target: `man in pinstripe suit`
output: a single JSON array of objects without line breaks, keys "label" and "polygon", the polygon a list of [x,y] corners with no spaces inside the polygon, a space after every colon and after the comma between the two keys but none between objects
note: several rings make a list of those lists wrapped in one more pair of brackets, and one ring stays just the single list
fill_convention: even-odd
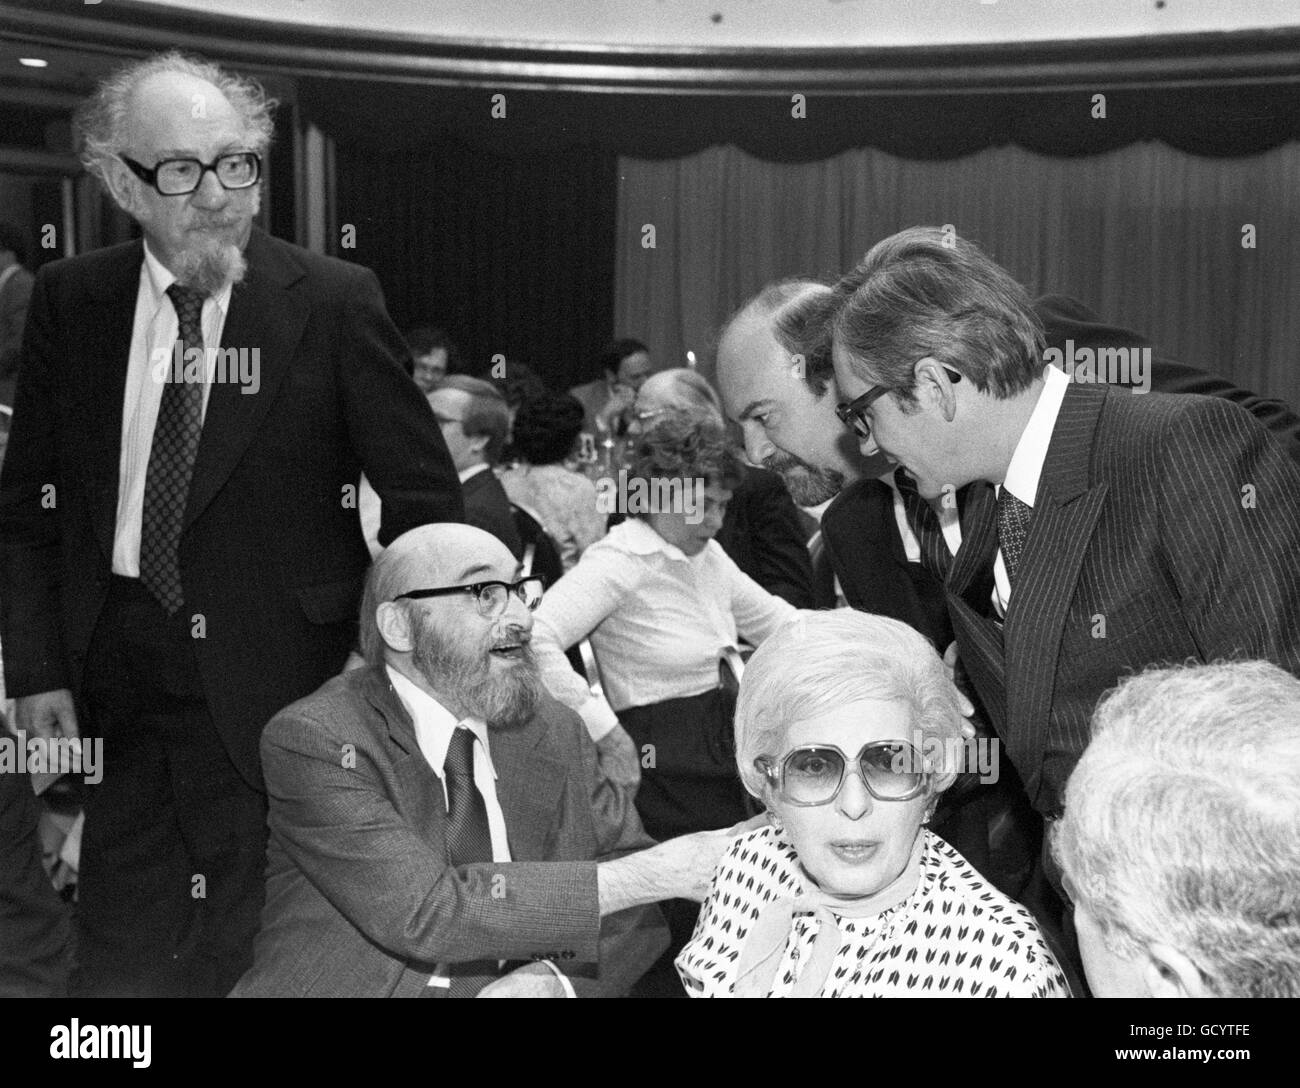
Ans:
[{"label": "man in pinstripe suit", "polygon": [[1134,393],[1100,384],[1080,384],[1042,363],[1043,333],[1023,288],[975,246],[938,230],[916,227],[880,242],[833,290],[833,360],[846,422],[858,431],[864,453],[879,450],[914,475],[921,495],[948,501],[967,484],[959,550],[945,582],[960,655],[1039,813],[1059,817],[1063,785],[1088,739],[1089,719],[1099,696],[1126,675],[1152,663],[1262,657],[1300,674],[1300,469],[1250,413],[1219,398]]}]

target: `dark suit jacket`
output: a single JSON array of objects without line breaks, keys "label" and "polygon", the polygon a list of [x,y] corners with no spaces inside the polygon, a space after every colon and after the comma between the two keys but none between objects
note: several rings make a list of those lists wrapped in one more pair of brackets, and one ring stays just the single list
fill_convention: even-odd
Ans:
[{"label": "dark suit jacket", "polygon": [[807,543],[807,536],[797,510],[782,479],[778,474],[759,468],[747,467],[743,479],[735,489],[716,539],[741,570],[764,588],[799,608],[813,608],[812,572]]},{"label": "dark suit jacket", "polygon": [[514,519],[509,499],[494,471],[489,468],[476,474],[462,483],[462,490],[466,522],[494,535],[507,546],[516,559],[522,558],[524,549],[523,542]]},{"label": "dark suit jacket", "polygon": [[823,546],[848,604],[855,609],[885,615],[910,625],[930,639],[940,654],[944,652],[953,639],[942,583],[918,563],[909,563],[898,530],[894,512],[892,488],[881,480],[867,479],[848,484],[823,512],[821,527]]},{"label": "dark suit jacket", "polygon": [[18,266],[0,289],[0,403],[12,404],[13,385],[19,365],[22,336],[34,279],[33,274],[24,267]]},{"label": "dark suit jacket", "polygon": [[[179,557],[187,614],[204,616],[204,637],[195,639],[197,663],[213,720],[242,776],[261,789],[257,739],[267,719],[341,668],[355,636],[355,618],[368,557],[356,511],[355,488],[363,468],[384,503],[383,542],[418,524],[462,518],[458,483],[434,417],[400,364],[408,352],[386,314],[376,278],[365,268],[310,253],[255,229],[246,249],[248,274],[233,290],[222,347],[258,351],[260,389],[248,395],[236,383],[213,383],[189,493]],[[125,380],[143,249],[138,241],[43,266],[37,278],[28,322],[11,436],[0,484],[0,625],[6,686],[11,697],[80,686],[92,634],[109,586],[117,500]]]},{"label": "dark suit jacket", "polygon": [[1300,471],[1265,428],[1247,412],[1218,398],[1131,393],[1111,387],[1073,384],[1065,394],[1041,476],[1032,521],[1002,631],[987,617],[991,563],[997,547],[993,488],[984,487],[963,518],[963,542],[946,586],[961,658],[1038,811],[1056,814],[1066,778],[1088,741],[1090,717],[1099,697],[1126,675],[1154,664],[1260,657],[1300,674]]},{"label": "dark suit jacket", "polygon": [[447,818],[441,785],[419,749],[413,725],[383,670],[369,667],[348,672],[278,714],[263,734],[262,747],[270,805],[266,903],[252,967],[231,996],[419,996],[437,963],[550,957],[570,979],[579,995],[612,996],[625,992],[667,945],[666,929],[656,907],[636,909],[598,919],[596,862],[651,845],[630,805],[618,827],[602,815],[595,749],[577,715],[547,696],[524,728],[491,732],[491,752],[513,863],[451,867],[444,836]]},{"label": "dark suit jacket", "polygon": [[[1230,400],[1246,409],[1270,430],[1293,459],[1300,464],[1300,417],[1283,401],[1261,397],[1253,392],[1239,388],[1217,375],[1183,363],[1153,355],[1151,366],[1151,389],[1156,392],[1201,394]],[[1084,347],[1094,350],[1109,347],[1150,348],[1150,342],[1135,331],[1106,323],[1080,301],[1063,295],[1046,295],[1034,300],[1033,309],[1044,325],[1047,345],[1064,351],[1067,340],[1072,341],[1076,350]]]}]

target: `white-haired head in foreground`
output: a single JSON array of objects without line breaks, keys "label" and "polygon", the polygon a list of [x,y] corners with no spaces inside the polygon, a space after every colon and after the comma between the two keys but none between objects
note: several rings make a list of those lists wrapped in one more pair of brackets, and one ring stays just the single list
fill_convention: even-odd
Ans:
[{"label": "white-haired head in foreground", "polygon": [[1092,990],[1100,996],[1300,997],[1300,681],[1272,663],[1255,661],[1156,669],[1128,679],[1101,701],[1094,715],[1092,739],[1066,785],[1065,815],[1055,828],[1054,849],[1073,901],[1081,951]]},{"label": "white-haired head in foreground", "polygon": [[762,799],[766,779],[753,763],[758,756],[778,756],[783,750],[788,725],[866,698],[901,702],[909,708],[912,727],[908,740],[919,740],[932,751],[948,750],[961,739],[961,718],[953,688],[931,643],[907,624],[879,615],[843,609],[832,611],[799,613],[766,639],[747,664],[735,715],[736,751],[740,777],[751,794]]}]

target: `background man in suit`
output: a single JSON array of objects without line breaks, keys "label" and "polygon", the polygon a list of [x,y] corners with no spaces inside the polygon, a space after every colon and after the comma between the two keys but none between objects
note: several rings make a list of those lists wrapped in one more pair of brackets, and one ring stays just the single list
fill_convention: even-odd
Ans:
[{"label": "background man in suit", "polygon": [[405,348],[387,317],[374,274],[271,238],[251,225],[259,203],[260,156],[272,135],[269,107],[259,88],[199,61],[168,54],[132,64],[109,78],[78,116],[84,161],[144,231],[139,241],[44,266],[37,278],[27,329],[11,439],[0,487],[0,599],[6,688],[17,700],[17,727],[42,734],[76,735],[79,721],[104,738],[104,776],[87,801],[79,895],[79,993],[223,994],[247,967],[264,889],[265,808],[257,739],[269,717],[340,669],[355,635],[355,611],[367,558],[353,498],[362,467],[385,499],[385,541],[414,525],[462,516],[457,483],[432,415],[403,369]]},{"label": "background man in suit", "polygon": [[467,522],[488,531],[504,542],[517,559],[523,555],[523,544],[513,518],[509,498],[493,470],[508,440],[510,424],[509,411],[505,398],[490,382],[463,375],[450,375],[438,382],[428,398],[460,478]]},{"label": "background man in suit", "polygon": [[[529,643],[540,584],[518,578],[519,564],[499,541],[473,526],[437,525],[405,533],[377,559],[368,578],[360,622],[367,667],[346,673],[276,716],[262,736],[262,751],[271,801],[267,904],[253,968],[235,991],[239,996],[560,996],[568,990],[595,997],[624,994],[668,943],[658,910],[624,908],[682,892],[700,899],[731,832],[706,832],[621,858],[652,843],[630,805],[615,819],[598,794],[608,787],[597,772],[595,750],[578,716],[546,695]],[[538,962],[501,971],[499,961],[524,959]]]},{"label": "background man in suit", "polygon": [[26,244],[21,230],[9,222],[0,221],[0,404],[12,405],[14,385],[19,362],[22,335],[34,279],[32,273],[25,268]]},{"label": "background man in suit", "polygon": [[595,366],[598,376],[590,382],[571,388],[568,392],[584,407],[584,430],[591,434],[621,437],[626,433],[628,418],[636,393],[652,372],[649,350],[645,344],[631,337],[613,340],[602,349]]},{"label": "background man in suit", "polygon": [[910,471],[926,498],[984,481],[961,518],[962,545],[947,576],[947,595],[963,663],[1023,780],[1033,805],[1049,819],[1059,816],[1063,783],[1087,742],[1089,716],[1099,696],[1128,672],[1156,662],[1261,657],[1296,672],[1300,665],[1300,471],[1258,421],[1223,398],[1133,394],[1101,384],[1072,383],[1060,369],[1043,366],[1043,332],[1022,287],[971,243],[920,227],[884,240],[835,286],[830,320],[835,376],[867,453],[881,452]]}]

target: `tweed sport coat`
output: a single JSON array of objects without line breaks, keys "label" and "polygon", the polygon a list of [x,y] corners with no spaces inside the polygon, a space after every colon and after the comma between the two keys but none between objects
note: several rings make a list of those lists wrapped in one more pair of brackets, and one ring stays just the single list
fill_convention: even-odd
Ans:
[{"label": "tweed sport coat", "polygon": [[[262,735],[262,749],[270,806],[266,903],[252,967],[231,996],[420,996],[438,963],[549,958],[569,977],[580,997],[624,994],[667,946],[666,928],[656,907],[638,908],[598,918],[596,862],[651,845],[632,807],[605,805],[599,793],[611,787],[597,774],[595,749],[577,715],[545,695],[533,718],[520,729],[491,731],[491,752],[512,858],[512,863],[451,867],[445,839],[446,814],[441,785],[419,749],[413,725],[383,669],[366,668],[347,672],[276,716]],[[474,981],[480,988],[496,976],[486,972]],[[618,810],[623,818],[616,827],[606,814]]]}]

